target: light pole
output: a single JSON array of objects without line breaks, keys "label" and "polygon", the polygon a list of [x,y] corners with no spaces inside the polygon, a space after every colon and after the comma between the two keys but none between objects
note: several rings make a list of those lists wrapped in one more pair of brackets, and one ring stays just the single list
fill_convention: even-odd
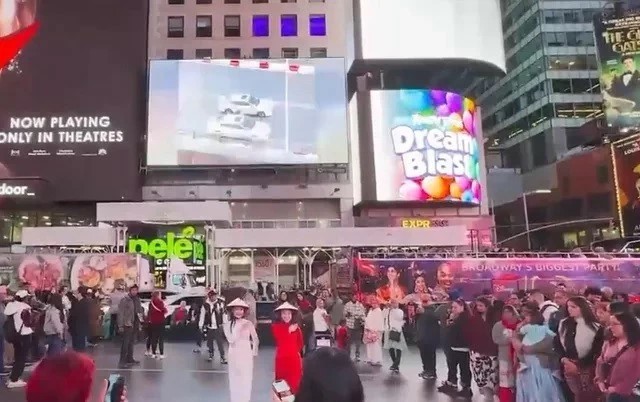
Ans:
[{"label": "light pole", "polygon": [[542,194],[550,194],[552,190],[546,189],[539,189],[531,191],[522,193],[523,207],[525,223],[525,227],[527,239],[528,250],[531,250],[531,244],[530,229],[528,213],[527,200],[527,195]]}]

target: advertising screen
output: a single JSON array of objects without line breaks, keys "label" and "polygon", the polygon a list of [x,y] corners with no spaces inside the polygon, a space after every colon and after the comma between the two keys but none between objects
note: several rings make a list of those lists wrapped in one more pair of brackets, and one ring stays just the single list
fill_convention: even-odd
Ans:
[{"label": "advertising screen", "polygon": [[147,164],[151,166],[220,166],[253,165],[331,164],[348,162],[347,115],[344,59],[297,59],[293,60],[215,60],[153,61],[150,66],[148,120]]},{"label": "advertising screen", "polygon": [[358,276],[358,292],[364,300],[376,299],[380,302],[386,302],[395,299],[405,304],[411,302],[418,303],[430,300],[441,301],[448,299],[453,293],[470,301],[484,290],[490,290],[503,299],[508,293],[520,290],[540,289],[547,294],[552,294],[558,284],[563,282],[570,293],[580,294],[588,286],[602,287],[607,286],[620,293],[637,294],[640,274],[640,259],[596,259],[536,258],[479,259],[355,259]]},{"label": "advertising screen", "polygon": [[636,135],[612,144],[612,150],[615,178],[616,194],[622,230],[624,236],[633,236],[640,235],[640,136]]},{"label": "advertising screen", "polygon": [[373,91],[371,95],[374,156],[376,183],[376,196],[378,201],[415,201],[463,203],[473,205],[480,204],[482,187],[479,157],[480,150],[476,134],[475,102],[457,94],[436,90],[399,90],[395,91]]},{"label": "advertising screen", "polygon": [[0,2],[0,179],[34,177],[46,180],[50,185],[52,199],[56,201],[105,200],[135,199],[140,190],[138,175],[139,165],[139,142],[144,126],[144,99],[147,38],[147,2],[120,0],[45,0],[12,0]]},{"label": "advertising screen", "polygon": [[638,69],[640,61],[640,50],[637,45],[640,26],[640,15],[631,15],[620,18],[606,19],[595,18],[594,26],[596,43],[600,72],[600,82],[606,119],[609,126],[622,127],[634,127],[640,125],[640,73]]},{"label": "advertising screen", "polygon": [[506,71],[501,12],[499,0],[440,0],[436,1],[414,0],[359,0],[359,20],[355,24],[360,30],[361,58],[367,60],[412,59],[463,59],[484,62],[503,72]]}]

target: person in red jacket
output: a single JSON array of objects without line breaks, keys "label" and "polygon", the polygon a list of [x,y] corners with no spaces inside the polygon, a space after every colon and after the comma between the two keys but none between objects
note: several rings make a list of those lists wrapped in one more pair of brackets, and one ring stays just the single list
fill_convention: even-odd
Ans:
[{"label": "person in red jacket", "polygon": [[275,362],[275,376],[276,380],[285,380],[289,386],[293,395],[297,392],[302,374],[302,366],[301,351],[304,346],[302,332],[295,320],[293,316],[298,312],[297,308],[286,301],[275,310],[280,319],[272,324],[272,330],[276,345]]},{"label": "person in red jacket", "polygon": [[335,332],[336,346],[340,349],[348,351],[349,339],[348,330],[346,326],[346,319],[342,318],[340,321],[338,326],[336,327]]},{"label": "person in red jacket", "polygon": [[149,333],[151,341],[151,357],[162,359],[164,359],[164,342],[165,322],[165,318],[168,311],[161,297],[161,293],[156,291],[152,294],[152,299],[149,304],[148,311],[148,316],[147,323],[150,329]]}]

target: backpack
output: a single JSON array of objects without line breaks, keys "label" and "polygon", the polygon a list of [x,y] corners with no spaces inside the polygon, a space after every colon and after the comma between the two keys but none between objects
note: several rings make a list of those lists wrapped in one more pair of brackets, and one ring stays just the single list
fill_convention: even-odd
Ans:
[{"label": "backpack", "polygon": [[23,323],[23,326],[28,328],[35,329],[38,327],[38,324],[40,320],[40,315],[34,312],[29,308],[22,310],[20,314],[20,317]]}]

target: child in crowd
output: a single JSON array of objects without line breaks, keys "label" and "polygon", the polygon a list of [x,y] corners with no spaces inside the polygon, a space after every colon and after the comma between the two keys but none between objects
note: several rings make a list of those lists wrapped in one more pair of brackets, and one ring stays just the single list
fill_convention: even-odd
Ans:
[{"label": "child in crowd", "polygon": [[339,322],[339,325],[336,327],[335,332],[336,346],[341,349],[346,350],[348,346],[348,330],[346,326],[346,319],[342,318]]}]

